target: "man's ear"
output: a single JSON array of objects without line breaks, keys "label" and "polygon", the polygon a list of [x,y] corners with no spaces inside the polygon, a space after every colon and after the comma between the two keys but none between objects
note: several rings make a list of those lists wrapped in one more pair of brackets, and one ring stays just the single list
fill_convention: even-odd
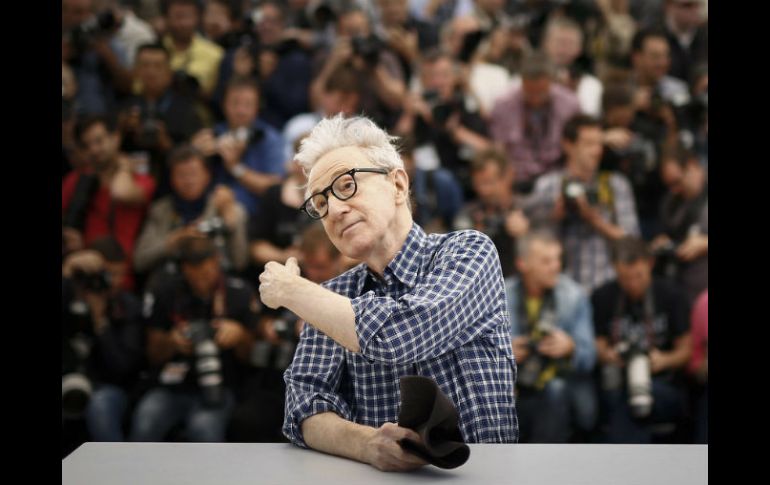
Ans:
[{"label": "man's ear", "polygon": [[405,170],[401,168],[398,168],[393,171],[394,184],[396,189],[396,200],[397,204],[404,203],[408,202],[409,194],[409,179],[407,174]]}]

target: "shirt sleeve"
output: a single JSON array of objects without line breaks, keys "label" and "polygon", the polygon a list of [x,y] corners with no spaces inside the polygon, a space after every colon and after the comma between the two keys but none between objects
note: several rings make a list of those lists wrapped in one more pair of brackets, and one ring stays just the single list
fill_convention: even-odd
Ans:
[{"label": "shirt sleeve", "polygon": [[633,192],[629,182],[625,177],[619,174],[615,174],[614,180],[613,195],[617,219],[616,223],[629,235],[635,236],[639,236],[640,232],[639,225]]},{"label": "shirt sleeve", "polygon": [[352,421],[352,414],[349,406],[339,392],[346,366],[344,349],[322,333],[310,325],[304,325],[292,364],[285,372],[286,396],[283,433],[295,445],[305,448],[309,448],[304,439],[301,426],[304,420],[314,415],[325,412],[334,412],[345,420]]},{"label": "shirt sleeve", "polygon": [[[390,364],[412,363],[437,357],[463,345],[490,329],[477,325],[479,317],[498,312],[503,319],[506,312],[501,268],[497,251],[489,237],[477,231],[464,231],[446,240],[437,253],[429,271],[409,292],[398,298],[377,295],[371,291],[351,300],[355,316],[356,330],[362,355],[369,360]],[[484,318],[492,326],[496,319]]]}]

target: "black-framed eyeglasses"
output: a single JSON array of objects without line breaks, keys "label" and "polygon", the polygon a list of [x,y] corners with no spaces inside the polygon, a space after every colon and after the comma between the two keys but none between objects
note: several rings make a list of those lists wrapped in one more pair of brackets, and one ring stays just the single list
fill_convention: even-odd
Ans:
[{"label": "black-framed eyeglasses", "polygon": [[331,184],[322,190],[310,196],[301,206],[300,210],[306,212],[312,219],[322,219],[328,212],[328,194],[329,190],[338,199],[342,201],[348,200],[356,194],[357,190],[357,184],[354,174],[362,172],[388,174],[389,170],[382,168],[354,168],[339,175],[332,180]]}]

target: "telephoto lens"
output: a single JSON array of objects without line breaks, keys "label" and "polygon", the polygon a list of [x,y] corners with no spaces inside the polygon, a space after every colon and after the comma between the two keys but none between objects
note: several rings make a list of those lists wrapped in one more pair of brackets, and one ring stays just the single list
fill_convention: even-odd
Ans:
[{"label": "telephoto lens", "polygon": [[651,392],[651,374],[650,361],[648,355],[643,352],[634,352],[629,358],[627,371],[629,403],[633,415],[638,418],[643,418],[649,415],[652,409],[653,399]]},{"label": "telephoto lens", "polygon": [[209,322],[203,319],[190,321],[190,337],[193,342],[196,361],[196,369],[198,377],[198,383],[202,392],[204,404],[209,407],[220,407],[224,401],[224,392],[221,362],[218,349],[212,338]]}]

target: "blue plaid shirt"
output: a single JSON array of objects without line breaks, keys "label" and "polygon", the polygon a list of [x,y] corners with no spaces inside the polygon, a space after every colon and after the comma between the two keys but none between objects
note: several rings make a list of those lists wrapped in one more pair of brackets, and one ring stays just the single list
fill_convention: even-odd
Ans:
[{"label": "blue plaid shirt", "polygon": [[459,416],[459,426],[465,441],[471,443],[517,443],[519,433],[514,401],[515,364],[513,359],[503,279],[497,252],[491,240],[481,232],[471,230],[427,235],[415,222],[402,248],[386,268],[382,280],[361,264],[322,285],[351,299],[361,353],[350,352],[310,325],[305,325],[293,361],[284,376],[287,387],[283,433],[296,445],[306,447],[301,430],[302,420],[319,413],[330,411],[347,420],[371,427],[397,421],[400,404],[399,378],[403,376],[418,375],[431,377],[456,406]]}]

